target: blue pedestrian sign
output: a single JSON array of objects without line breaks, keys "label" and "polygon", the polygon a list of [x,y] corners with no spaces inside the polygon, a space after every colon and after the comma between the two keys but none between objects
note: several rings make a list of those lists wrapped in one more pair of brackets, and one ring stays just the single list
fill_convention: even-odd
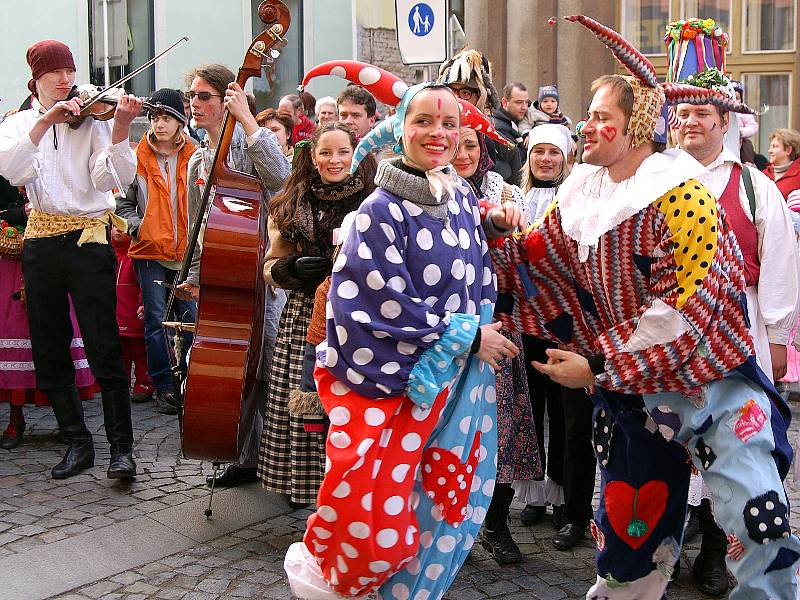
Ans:
[{"label": "blue pedestrian sign", "polygon": [[409,28],[414,35],[422,37],[429,34],[432,31],[434,23],[434,12],[430,5],[421,2],[414,5],[409,13],[408,18]]},{"label": "blue pedestrian sign", "polygon": [[442,63],[447,57],[447,35],[449,8],[448,0],[395,0],[395,9],[397,36],[398,45],[403,63],[407,65],[425,65]]}]

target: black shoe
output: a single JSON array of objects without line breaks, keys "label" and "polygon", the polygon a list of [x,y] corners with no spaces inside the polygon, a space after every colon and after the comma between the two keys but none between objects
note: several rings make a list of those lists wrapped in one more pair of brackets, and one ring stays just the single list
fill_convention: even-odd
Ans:
[{"label": "black shoe", "polygon": [[130,479],[135,477],[137,473],[136,463],[133,459],[131,451],[116,451],[112,450],[107,475],[108,479]]},{"label": "black shoe", "polygon": [[519,548],[512,538],[509,530],[504,528],[495,532],[489,530],[484,527],[478,536],[477,540],[492,556],[498,564],[503,565],[519,563],[523,560],[523,556]]},{"label": "black shoe", "polygon": [[567,523],[564,527],[555,534],[552,539],[552,543],[555,548],[559,550],[566,551],[573,549],[584,537],[585,532],[587,528],[586,524]]},{"label": "black shoe", "polygon": [[725,550],[715,551],[701,550],[694,562],[692,568],[692,574],[701,592],[713,597],[722,597],[727,594],[729,587],[729,583],[725,561]]},{"label": "black shoe", "polygon": [[9,425],[0,438],[0,448],[8,450],[18,447],[21,443],[23,434],[26,428],[26,424],[24,423],[19,427],[9,424]]},{"label": "black shoe", "polygon": [[256,468],[241,467],[230,463],[223,471],[214,476],[208,476],[206,479],[207,486],[211,486],[213,482],[215,487],[234,487],[241,484],[255,482],[259,480]]},{"label": "black shoe", "polygon": [[565,509],[564,505],[553,505],[552,510],[553,511],[551,520],[553,527],[556,531],[560,531],[568,522],[565,513]]},{"label": "black shoe", "polygon": [[151,401],[153,398],[153,394],[148,392],[142,391],[135,391],[131,393],[131,403],[145,403]]},{"label": "black shoe", "polygon": [[689,506],[688,517],[684,530],[683,544],[690,542],[697,537],[700,529],[699,518],[699,507]]},{"label": "black shoe", "polygon": [[156,411],[159,413],[169,415],[178,415],[178,403],[175,394],[171,391],[158,390],[156,393]]},{"label": "black shoe", "polygon": [[78,442],[70,442],[69,446],[62,460],[59,464],[52,468],[51,473],[53,479],[64,479],[72,477],[79,474],[83,470],[93,467],[95,455],[91,439]]},{"label": "black shoe", "polygon": [[522,510],[520,515],[521,523],[526,526],[532,526],[537,524],[541,521],[545,514],[545,506],[526,505],[526,507]]}]

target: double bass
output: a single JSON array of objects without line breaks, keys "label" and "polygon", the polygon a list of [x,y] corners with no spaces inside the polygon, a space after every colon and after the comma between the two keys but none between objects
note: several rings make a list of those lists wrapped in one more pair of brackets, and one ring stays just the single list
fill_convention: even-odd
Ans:
[{"label": "double bass", "polygon": [[[179,281],[185,281],[202,226],[203,217],[207,214],[200,266],[200,296],[195,327],[174,323],[176,330],[195,330],[184,388],[181,436],[183,453],[186,458],[223,462],[237,462],[240,453],[239,436],[241,405],[253,388],[260,357],[264,300],[264,285],[261,272],[266,243],[266,211],[262,209],[262,186],[259,178],[231,169],[227,163],[236,120],[226,111],[220,138],[188,241]],[[279,0],[264,0],[257,13],[267,28],[249,45],[236,80],[243,88],[250,77],[260,77],[263,67],[270,68],[286,43],[284,36],[290,25],[290,10]],[[166,314],[170,314],[174,296],[170,298]]]}]

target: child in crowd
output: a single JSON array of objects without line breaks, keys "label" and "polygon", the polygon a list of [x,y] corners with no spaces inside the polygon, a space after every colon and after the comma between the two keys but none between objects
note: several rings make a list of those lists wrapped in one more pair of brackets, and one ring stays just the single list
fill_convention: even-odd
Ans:
[{"label": "child in crowd", "polygon": [[531,127],[544,123],[559,124],[571,128],[572,124],[571,120],[560,112],[559,105],[559,95],[557,85],[547,85],[539,87],[537,99],[529,109],[524,121]]},{"label": "child in crowd", "polygon": [[117,261],[116,294],[117,298],[116,313],[123,353],[123,363],[130,382],[131,368],[134,368],[135,381],[132,390],[131,401],[141,403],[152,399],[154,387],[147,371],[147,357],[144,336],[142,295],[128,251],[131,243],[131,236],[112,226],[112,244],[115,250]]}]

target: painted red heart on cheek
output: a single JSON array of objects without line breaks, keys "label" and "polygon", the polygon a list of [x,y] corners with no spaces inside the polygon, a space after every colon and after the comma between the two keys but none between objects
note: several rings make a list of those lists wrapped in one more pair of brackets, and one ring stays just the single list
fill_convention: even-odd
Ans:
[{"label": "painted red heart on cheek", "polygon": [[600,133],[601,135],[606,141],[611,142],[616,138],[617,134],[617,130],[613,127],[601,128]]},{"label": "painted red heart on cheek", "polygon": [[[646,483],[637,490],[624,481],[612,481],[607,484],[605,490],[605,507],[612,527],[619,538],[636,551],[650,536],[665,511],[668,495],[668,489],[665,482],[654,480]],[[647,528],[638,537],[630,535],[629,526],[636,520],[643,522]]]}]

